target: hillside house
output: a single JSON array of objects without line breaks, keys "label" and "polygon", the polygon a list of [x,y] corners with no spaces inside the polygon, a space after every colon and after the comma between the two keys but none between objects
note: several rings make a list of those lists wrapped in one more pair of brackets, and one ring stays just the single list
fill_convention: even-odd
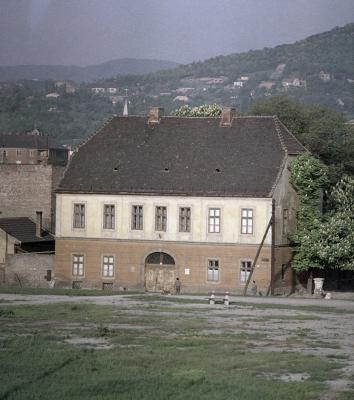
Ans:
[{"label": "hillside house", "polygon": [[182,290],[188,292],[209,290],[239,292],[243,289],[255,256],[273,214],[275,219],[274,227],[266,236],[254,273],[258,287],[264,294],[282,287],[291,288],[293,277],[288,267],[291,257],[287,236],[294,226],[296,203],[295,193],[289,184],[287,167],[290,159],[306,150],[276,117],[234,117],[232,108],[224,109],[221,117],[197,118],[164,116],[162,108],[153,108],[148,116],[115,117],[77,150],[57,191],[55,277],[57,286],[144,289],[153,291],[172,290],[176,276],[182,281]]}]

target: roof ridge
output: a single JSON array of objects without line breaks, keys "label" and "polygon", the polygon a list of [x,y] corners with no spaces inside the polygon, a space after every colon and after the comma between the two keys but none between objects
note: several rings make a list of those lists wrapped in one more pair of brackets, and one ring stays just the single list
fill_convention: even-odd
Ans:
[{"label": "roof ridge", "polygon": [[282,133],[279,126],[280,122],[279,117],[278,119],[277,115],[274,115],[273,118],[276,132],[277,132],[281,145],[283,149],[286,153],[288,153],[288,149],[285,143],[283,134]]},{"label": "roof ridge", "polygon": [[308,151],[308,150],[297,138],[287,127],[278,117],[279,116],[274,116],[277,118],[278,122],[278,128],[280,124],[286,132],[294,139],[297,143],[298,144],[306,150]]}]

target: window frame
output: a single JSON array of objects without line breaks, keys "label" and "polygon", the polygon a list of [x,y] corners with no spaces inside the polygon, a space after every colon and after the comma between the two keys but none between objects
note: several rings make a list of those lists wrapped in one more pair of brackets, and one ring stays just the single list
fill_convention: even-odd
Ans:
[{"label": "window frame", "polygon": [[[83,253],[74,253],[73,252],[72,257],[71,273],[72,277],[78,278],[76,277],[83,278],[85,275],[85,254]],[[82,264],[82,274],[78,273],[79,271],[79,265]],[[79,260],[75,260],[75,258],[82,258],[82,261]],[[75,268],[77,271],[77,273],[75,273]]]},{"label": "window frame", "polygon": [[[221,232],[221,207],[208,207],[208,233],[211,234],[220,234]],[[219,215],[215,215],[216,210],[217,211],[219,212]],[[214,215],[211,215],[211,212],[214,212]],[[213,230],[211,230],[211,227],[213,227]],[[216,223],[218,220],[218,224]],[[218,228],[218,230],[215,229]]]},{"label": "window frame", "polygon": [[[103,254],[101,259],[102,273],[102,277],[105,279],[113,279],[115,276],[115,268],[116,264],[115,255],[113,254]],[[113,259],[111,263],[109,260],[106,264],[105,262],[105,258],[111,259],[109,258],[112,258]],[[106,276],[105,273],[105,266],[108,266],[108,273]],[[110,265],[112,268],[112,274],[109,274],[109,269]]]},{"label": "window frame", "polygon": [[[253,261],[249,259],[241,259],[239,265],[239,281],[242,285],[246,284],[250,274],[252,270],[252,263]],[[249,271],[247,265],[245,270],[243,270],[243,263],[245,263],[249,264]]]},{"label": "window frame", "polygon": [[[242,209],[241,207],[240,224],[240,233],[243,235],[253,235],[254,233],[254,209],[252,208],[247,208],[243,207]],[[252,213],[251,218],[249,215],[250,211]],[[246,216],[243,215],[244,212],[246,212]],[[244,225],[243,221],[247,221]],[[249,231],[249,227],[251,227],[251,231]],[[249,221],[251,221],[251,223],[249,226]],[[245,227],[245,231],[243,231],[244,229]]]},{"label": "window frame", "polygon": [[[113,203],[104,203],[103,206],[103,222],[102,220],[104,230],[115,230],[116,228],[116,205]],[[109,213],[110,212],[106,212],[106,207],[111,207],[113,210],[113,212]],[[105,223],[107,222],[106,217],[110,218],[110,222],[109,224]]]},{"label": "window frame", "polygon": [[[191,231],[191,218],[192,212],[191,207],[187,206],[179,206],[178,223],[179,221],[179,232],[182,233],[190,233]],[[182,210],[184,210],[185,214],[186,215],[182,215]]]},{"label": "window frame", "polygon": [[[208,258],[207,261],[207,282],[210,283],[219,283],[220,281],[220,259],[218,258]],[[209,271],[212,270],[212,279],[209,279],[210,274]],[[217,271],[217,279],[215,279],[215,271]]]},{"label": "window frame", "polygon": [[[140,204],[132,204],[131,207],[131,230],[135,230],[140,231],[144,229],[144,206]],[[137,208],[137,211],[134,209]]]},{"label": "window frame", "polygon": [[161,232],[165,232],[167,231],[167,227],[168,215],[167,206],[162,206],[159,205],[155,206],[155,231]]},{"label": "window frame", "polygon": [[[76,202],[74,203],[73,204],[73,223],[72,225],[73,229],[85,229],[86,227],[86,203],[84,202]],[[80,212],[78,213],[80,220],[79,226],[76,226],[76,221],[77,223],[76,216],[76,206],[82,206],[83,208],[83,214],[82,214],[80,209]],[[82,220],[83,217],[83,222]]]}]

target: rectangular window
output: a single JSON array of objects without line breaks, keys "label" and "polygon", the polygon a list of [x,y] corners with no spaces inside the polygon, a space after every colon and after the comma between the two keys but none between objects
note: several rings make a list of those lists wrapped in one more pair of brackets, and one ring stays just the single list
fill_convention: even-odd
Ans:
[{"label": "rectangular window", "polygon": [[85,204],[74,204],[74,216],[73,227],[76,228],[85,228]]},{"label": "rectangular window", "polygon": [[182,232],[190,232],[191,230],[191,209],[188,207],[180,207],[179,212],[179,231]]},{"label": "rectangular window", "polygon": [[143,228],[143,206],[139,205],[133,205],[132,208],[132,229],[135,230],[142,230]]},{"label": "rectangular window", "polygon": [[155,210],[155,230],[158,231],[166,231],[167,227],[167,207],[161,206],[157,206]]},{"label": "rectangular window", "polygon": [[84,255],[73,255],[72,276],[84,276]]},{"label": "rectangular window", "polygon": [[220,222],[221,212],[220,208],[209,208],[209,215],[208,232],[211,233],[220,233]]},{"label": "rectangular window", "polygon": [[207,280],[210,281],[219,281],[219,260],[211,259],[209,260],[208,261]]},{"label": "rectangular window", "polygon": [[115,207],[114,205],[106,204],[104,206],[103,221],[103,225],[104,229],[115,229]]},{"label": "rectangular window", "polygon": [[23,155],[22,154],[22,150],[17,149],[16,151],[16,155],[19,156]]},{"label": "rectangular window", "polygon": [[242,209],[241,212],[241,233],[244,234],[253,234],[253,210],[251,209]]},{"label": "rectangular window", "polygon": [[106,277],[113,277],[114,275],[114,257],[112,256],[103,256],[103,276]]},{"label": "rectangular window", "polygon": [[252,262],[250,261],[241,261],[240,270],[240,283],[246,283],[250,274],[252,266]]}]

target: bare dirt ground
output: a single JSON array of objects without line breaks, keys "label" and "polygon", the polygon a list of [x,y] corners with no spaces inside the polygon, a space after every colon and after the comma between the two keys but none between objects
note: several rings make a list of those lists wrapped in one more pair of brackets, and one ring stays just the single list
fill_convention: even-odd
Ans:
[{"label": "bare dirt ground", "polygon": [[[157,316],[162,317],[175,315],[179,317],[184,313],[207,319],[199,334],[218,335],[238,334],[249,335],[251,339],[249,351],[254,352],[270,351],[275,352],[292,352],[336,358],[344,362],[339,379],[326,382],[330,391],[322,400],[335,399],[337,393],[353,388],[354,380],[354,302],[347,300],[333,300],[271,297],[231,297],[229,307],[221,304],[209,305],[207,297],[183,295],[179,296],[135,295],[73,297],[68,296],[0,294],[0,302],[2,306],[23,304],[32,305],[39,305],[57,303],[89,303],[115,306],[127,315],[137,317]],[[72,337],[69,341],[74,345],[96,346],[98,348],[109,348],[110,344],[105,338],[99,343],[93,343],[91,339]],[[268,379],[277,379],[290,382],[309,379],[308,374],[284,374],[276,377],[272,375]],[[143,332],[146,327],[142,324],[132,324],[125,326],[126,329],[135,329]],[[117,324],[110,324],[107,329],[117,329]],[[252,340],[252,335],[261,335]]]}]

